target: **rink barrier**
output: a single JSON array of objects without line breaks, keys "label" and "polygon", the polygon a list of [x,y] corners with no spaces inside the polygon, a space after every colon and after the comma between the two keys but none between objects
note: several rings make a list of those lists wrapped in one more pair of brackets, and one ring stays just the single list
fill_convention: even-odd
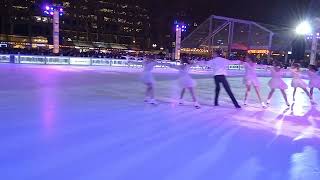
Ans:
[{"label": "rink barrier", "polygon": [[[14,55],[0,55],[0,63],[5,63],[28,64],[32,64],[55,65],[68,65],[91,66],[102,66],[121,67],[142,68],[142,59],[136,60],[131,57],[124,57],[124,59],[106,58],[101,58],[79,57],[57,56],[50,56],[28,55],[22,55],[18,54]],[[169,68],[167,64],[179,65],[179,62],[174,62],[167,60],[156,60],[160,63],[154,68]],[[244,66],[240,64],[233,64],[228,66],[228,70],[237,70],[244,71]],[[207,71],[211,71],[212,69],[205,65],[199,65],[191,68],[195,70]],[[267,71],[268,66],[258,66],[256,71]],[[133,60],[138,63],[129,63],[129,59],[131,61]]]},{"label": "rink barrier", "polygon": [[15,57],[11,55],[0,55],[0,63],[9,63],[13,60],[10,60]]}]

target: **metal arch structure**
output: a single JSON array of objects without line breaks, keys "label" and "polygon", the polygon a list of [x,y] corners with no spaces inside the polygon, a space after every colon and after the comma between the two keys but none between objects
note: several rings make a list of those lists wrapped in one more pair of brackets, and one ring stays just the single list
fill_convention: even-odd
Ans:
[{"label": "metal arch structure", "polygon": [[220,16],[212,15],[207,19],[201,24],[192,32],[188,36],[183,39],[182,44],[182,48],[196,48],[207,49],[210,53],[215,49],[223,49],[227,50],[229,55],[232,49],[234,44],[241,44],[249,49],[269,49],[268,59],[271,55],[273,37],[275,33],[269,29],[253,21],[243,20]]}]

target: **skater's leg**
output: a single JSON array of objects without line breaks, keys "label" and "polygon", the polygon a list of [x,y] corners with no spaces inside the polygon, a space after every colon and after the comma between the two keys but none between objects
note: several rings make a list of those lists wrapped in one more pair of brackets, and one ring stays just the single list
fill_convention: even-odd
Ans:
[{"label": "skater's leg", "polygon": [[150,98],[153,99],[154,99],[154,85],[150,83],[149,86],[150,91],[149,89]]},{"label": "skater's leg", "polygon": [[215,98],[214,105],[217,106],[220,104],[218,103],[220,91],[221,89],[220,84],[220,80],[219,76],[216,76],[214,77],[215,81],[215,86],[216,84],[215,91]]},{"label": "skater's leg", "polygon": [[197,97],[196,99],[194,88],[190,87],[189,90],[194,102],[197,102]]},{"label": "skater's leg", "polygon": [[250,93],[251,89],[251,85],[246,85],[246,89],[244,101],[244,105],[248,104],[247,103],[248,94]]},{"label": "skater's leg", "polygon": [[306,88],[302,88],[309,98],[312,99],[312,98],[309,92]]},{"label": "skater's leg", "polygon": [[275,91],[275,89],[271,89],[271,91],[269,93],[267,101],[267,104],[269,104],[273,95]]},{"label": "skater's leg", "polygon": [[185,88],[183,88],[180,95],[180,99],[183,99],[183,97],[185,93]]},{"label": "skater's leg", "polygon": [[196,108],[200,108],[201,107],[199,103],[198,104],[197,99],[195,93],[194,88],[190,87],[192,88],[189,88],[189,90],[193,99],[194,103],[194,107]]},{"label": "skater's leg", "polygon": [[222,76],[222,80],[221,80],[223,85],[225,89],[232,101],[235,106],[235,107],[240,108],[241,108],[238,103],[233,94],[231,90],[228,82],[225,76]]},{"label": "skater's leg", "polygon": [[281,92],[285,101],[287,106],[289,106],[290,105],[287,99],[287,96],[285,90],[282,89]]},{"label": "skater's leg", "polygon": [[314,89],[315,88],[310,88],[310,95],[311,99],[313,99]]},{"label": "skater's leg", "polygon": [[151,90],[150,86],[151,88],[150,84],[146,84],[146,89],[145,96],[146,98],[150,98],[150,91]]},{"label": "skater's leg", "polygon": [[295,96],[297,89],[298,88],[294,88],[293,96],[293,100],[295,103]]},{"label": "skater's leg", "polygon": [[254,87],[258,98],[259,102],[262,103],[262,99],[260,93],[259,87],[256,86]]}]

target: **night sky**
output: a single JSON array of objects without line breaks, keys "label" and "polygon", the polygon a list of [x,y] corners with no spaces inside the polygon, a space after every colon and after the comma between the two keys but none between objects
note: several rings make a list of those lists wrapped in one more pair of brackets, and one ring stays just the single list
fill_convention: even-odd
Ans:
[{"label": "night sky", "polygon": [[251,20],[269,24],[282,25],[288,27],[293,27],[299,21],[311,15],[315,15],[316,11],[320,12],[320,0],[142,0],[144,4],[150,11],[152,22],[152,28],[153,26],[152,34],[160,39],[171,31],[170,27],[175,19],[178,19],[190,23],[196,22],[199,24],[212,14],[236,18]]}]

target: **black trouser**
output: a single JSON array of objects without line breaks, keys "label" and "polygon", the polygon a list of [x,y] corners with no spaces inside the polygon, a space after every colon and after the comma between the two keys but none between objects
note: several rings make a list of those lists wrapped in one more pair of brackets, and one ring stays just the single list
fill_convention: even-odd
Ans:
[{"label": "black trouser", "polygon": [[215,91],[215,105],[218,105],[219,94],[221,89],[220,84],[221,82],[223,86],[230,97],[232,101],[235,106],[239,106],[237,101],[234,96],[231,90],[228,82],[225,76],[223,75],[218,75],[214,76],[216,88]]}]

